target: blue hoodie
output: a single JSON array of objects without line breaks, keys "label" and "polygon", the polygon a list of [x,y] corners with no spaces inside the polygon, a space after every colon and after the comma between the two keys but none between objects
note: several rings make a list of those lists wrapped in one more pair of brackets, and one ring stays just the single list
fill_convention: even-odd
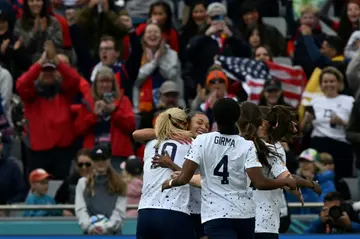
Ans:
[{"label": "blue hoodie", "polygon": [[315,176],[315,180],[317,180],[320,185],[322,190],[322,194],[320,196],[320,201],[323,202],[324,200],[325,195],[330,192],[335,192],[336,190],[335,184],[334,181],[334,176],[335,176],[334,172],[330,170],[326,170],[326,171],[319,173]]}]

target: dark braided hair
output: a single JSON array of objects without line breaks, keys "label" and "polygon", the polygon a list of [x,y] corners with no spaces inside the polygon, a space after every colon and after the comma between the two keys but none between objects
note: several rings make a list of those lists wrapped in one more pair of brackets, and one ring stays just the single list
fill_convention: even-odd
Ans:
[{"label": "dark braided hair", "polygon": [[267,146],[262,138],[257,135],[259,127],[263,124],[263,117],[261,112],[258,106],[252,102],[246,101],[248,102],[243,102],[240,106],[241,111],[241,115],[238,121],[238,125],[240,129],[242,136],[247,140],[253,141],[256,148],[259,162],[270,171],[271,167],[266,157],[273,156],[278,156],[278,154]]}]

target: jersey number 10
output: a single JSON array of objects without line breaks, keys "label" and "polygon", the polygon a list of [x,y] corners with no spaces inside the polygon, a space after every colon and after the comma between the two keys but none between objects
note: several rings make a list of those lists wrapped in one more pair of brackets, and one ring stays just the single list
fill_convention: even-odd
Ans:
[{"label": "jersey number 10", "polygon": [[[228,181],[229,176],[228,167],[228,155],[224,155],[222,159],[220,161],[216,166],[214,169],[213,175],[220,177],[222,177],[221,184],[229,184],[229,179]],[[221,169],[222,167],[222,172],[220,171]]]},{"label": "jersey number 10", "polygon": [[[176,154],[177,149],[177,145],[174,143],[169,142],[165,143],[162,147],[161,151],[160,151],[162,156],[163,155],[165,154],[165,150],[170,147],[171,149],[171,154],[170,156],[173,162],[174,162]],[[153,169],[157,167],[155,165],[150,165],[152,166],[149,168]],[[156,148],[155,153],[158,154],[159,150],[160,149]]]}]

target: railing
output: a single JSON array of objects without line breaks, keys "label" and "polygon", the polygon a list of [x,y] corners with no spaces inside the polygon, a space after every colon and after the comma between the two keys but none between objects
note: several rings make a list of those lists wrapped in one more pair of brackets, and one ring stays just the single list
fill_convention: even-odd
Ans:
[{"label": "railing", "polygon": [[[11,205],[0,205],[0,211],[11,211],[32,210],[71,210],[76,209],[74,205],[67,204],[49,205],[30,205],[18,204],[15,204]],[[318,208],[323,206],[323,203],[313,202],[315,203],[305,203],[303,207],[300,203],[288,203],[289,208],[298,208],[302,207],[309,208]],[[127,209],[137,209],[139,205],[133,204],[129,204],[131,205],[127,205]]]}]

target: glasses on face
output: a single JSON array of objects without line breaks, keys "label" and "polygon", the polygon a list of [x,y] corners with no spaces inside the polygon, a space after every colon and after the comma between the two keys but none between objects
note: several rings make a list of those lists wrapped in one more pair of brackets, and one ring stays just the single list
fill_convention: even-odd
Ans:
[{"label": "glasses on face", "polygon": [[91,163],[90,162],[87,162],[83,163],[79,163],[77,164],[79,168],[85,167],[86,168],[90,168],[91,167]]}]

